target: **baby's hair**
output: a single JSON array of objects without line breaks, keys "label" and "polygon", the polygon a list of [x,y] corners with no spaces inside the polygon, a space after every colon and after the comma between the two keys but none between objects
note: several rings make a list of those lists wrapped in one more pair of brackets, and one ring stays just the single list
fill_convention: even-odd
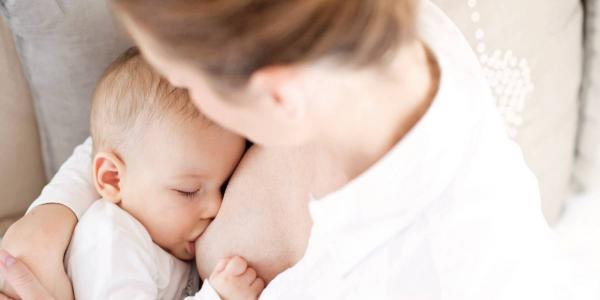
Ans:
[{"label": "baby's hair", "polygon": [[[132,47],[113,62],[100,78],[93,96],[91,116],[91,131],[93,143],[93,153],[100,151],[116,151],[128,142],[133,142],[139,137],[150,122],[158,121],[167,117],[171,119],[185,121],[203,117],[192,103],[186,90],[172,86],[168,81],[157,73],[143,58],[137,48]],[[203,119],[209,124],[209,120]]]}]

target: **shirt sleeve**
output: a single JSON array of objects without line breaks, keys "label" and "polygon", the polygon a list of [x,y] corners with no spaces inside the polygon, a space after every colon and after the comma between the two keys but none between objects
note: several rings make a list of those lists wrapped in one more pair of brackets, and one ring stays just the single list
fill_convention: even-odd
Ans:
[{"label": "shirt sleeve", "polygon": [[217,292],[214,289],[210,284],[208,280],[204,280],[202,287],[194,296],[187,297],[183,300],[219,300],[221,299]]},{"label": "shirt sleeve", "polygon": [[61,167],[57,173],[46,187],[42,191],[39,197],[29,207],[28,212],[34,208],[44,204],[54,203],[63,205],[69,208],[76,216],[78,220],[89,207],[99,196],[94,186],[92,176],[92,142],[91,138],[87,138],[84,143],[76,147],[72,155]]},{"label": "shirt sleeve", "polygon": [[127,222],[121,222],[112,220],[106,221],[111,216],[101,215],[105,218],[89,216],[97,211],[93,211],[83,217],[77,228],[66,255],[66,265],[68,274],[72,281],[75,299],[82,300],[110,299],[114,300],[147,299],[158,299],[157,262],[154,258],[149,236],[133,226],[128,226]]}]

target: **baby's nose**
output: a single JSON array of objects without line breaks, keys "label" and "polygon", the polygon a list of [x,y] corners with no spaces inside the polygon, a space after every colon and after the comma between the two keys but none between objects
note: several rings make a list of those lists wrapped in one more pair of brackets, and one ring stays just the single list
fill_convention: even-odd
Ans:
[{"label": "baby's nose", "polygon": [[222,202],[222,196],[220,192],[221,191],[213,193],[211,196],[209,196],[204,203],[205,208],[204,206],[202,217],[204,219],[211,219],[215,218],[218,213],[219,210]]}]

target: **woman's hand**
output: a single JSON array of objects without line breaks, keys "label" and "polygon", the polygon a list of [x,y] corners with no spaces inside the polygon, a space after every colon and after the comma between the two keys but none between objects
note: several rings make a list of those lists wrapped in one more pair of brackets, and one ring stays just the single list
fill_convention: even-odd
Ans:
[{"label": "woman's hand", "polygon": [[0,295],[0,300],[7,299],[22,299],[26,300],[31,299],[43,299],[48,300],[55,299],[44,288],[23,262],[18,260],[4,250],[0,250],[0,276],[3,277],[5,284],[11,284],[11,291],[5,295]]},{"label": "woman's hand", "polygon": [[[68,245],[77,220],[69,208],[59,204],[46,204],[35,208],[9,228],[2,241],[0,256],[0,273],[5,282],[4,286],[10,285],[15,291],[3,287],[0,291],[6,295],[26,300],[33,299],[73,299],[73,294],[71,284],[66,274],[63,262],[64,255]],[[11,292],[16,292],[16,296]]]}]

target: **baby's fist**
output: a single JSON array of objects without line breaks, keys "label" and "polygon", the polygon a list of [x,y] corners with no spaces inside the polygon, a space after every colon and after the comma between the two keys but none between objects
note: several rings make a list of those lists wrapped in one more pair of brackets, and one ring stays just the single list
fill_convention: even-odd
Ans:
[{"label": "baby's fist", "polygon": [[257,299],[264,288],[265,284],[263,280],[257,276],[257,274],[255,270],[248,266],[246,260],[238,256],[234,256],[234,257],[222,259],[215,268],[209,279],[211,285],[224,300],[244,300]]}]

